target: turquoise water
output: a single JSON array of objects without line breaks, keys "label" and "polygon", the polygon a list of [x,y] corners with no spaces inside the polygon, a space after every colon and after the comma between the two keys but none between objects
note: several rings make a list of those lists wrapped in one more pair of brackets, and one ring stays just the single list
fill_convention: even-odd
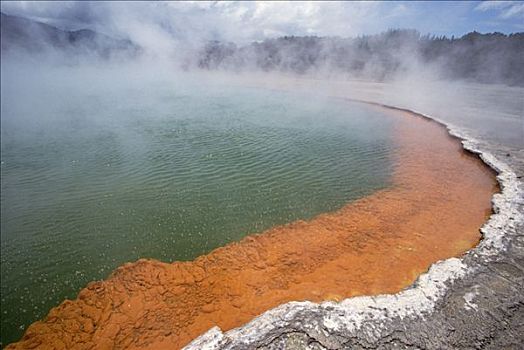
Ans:
[{"label": "turquoise water", "polygon": [[190,259],[249,234],[298,219],[309,219],[320,213],[335,210],[350,201],[369,194],[388,185],[393,147],[390,138],[391,120],[378,111],[342,101],[259,89],[234,87],[201,79],[158,76],[146,78],[124,74],[114,77],[85,73],[20,75],[2,70],[1,187],[1,337],[3,345],[18,339],[29,324],[40,318],[66,298],[74,298],[77,292],[90,281],[105,278],[117,265],[140,258],[153,258],[169,261]]}]

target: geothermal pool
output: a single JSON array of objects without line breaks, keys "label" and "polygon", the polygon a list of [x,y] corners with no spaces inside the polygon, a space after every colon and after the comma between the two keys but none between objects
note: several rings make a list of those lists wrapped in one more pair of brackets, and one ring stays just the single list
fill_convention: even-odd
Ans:
[{"label": "geothermal pool", "polygon": [[4,345],[20,338],[29,324],[41,318],[66,298],[74,298],[88,282],[105,278],[119,265],[142,258],[153,258],[167,262],[192,259],[253,233],[298,220],[308,220],[322,213],[334,211],[353,201],[389,187],[394,167],[392,156],[397,146],[391,136],[395,119],[384,115],[382,110],[340,100],[316,97],[312,94],[299,94],[202,82],[191,78],[158,80],[128,77],[116,83],[103,76],[73,73],[68,75],[38,74],[26,79],[7,69],[2,73],[1,148],[1,341]]}]

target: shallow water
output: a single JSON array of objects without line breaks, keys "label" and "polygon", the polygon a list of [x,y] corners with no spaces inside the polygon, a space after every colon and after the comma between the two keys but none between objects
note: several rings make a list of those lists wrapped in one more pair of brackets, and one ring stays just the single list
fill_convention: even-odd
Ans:
[{"label": "shallow water", "polygon": [[188,78],[167,77],[151,79],[126,75],[109,77],[72,71],[65,75],[46,73],[21,76],[2,69],[1,208],[1,276],[2,312],[1,337],[3,345],[19,338],[28,324],[40,318],[65,298],[72,298],[87,282],[105,277],[118,265],[144,257],[160,259],[164,261],[188,260],[253,232],[340,208],[346,203],[388,186],[392,167],[390,156],[394,148],[390,138],[392,120],[376,110],[340,101],[259,89],[235,88]]}]

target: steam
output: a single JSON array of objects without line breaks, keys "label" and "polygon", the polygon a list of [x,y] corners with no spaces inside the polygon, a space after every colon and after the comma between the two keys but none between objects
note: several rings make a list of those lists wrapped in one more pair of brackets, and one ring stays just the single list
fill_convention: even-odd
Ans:
[{"label": "steam", "polygon": [[[406,104],[436,100],[431,96],[439,93],[441,105],[457,106],[456,101],[468,101],[462,93],[467,82],[524,86],[524,33],[483,35],[475,32],[456,38],[423,34],[416,30],[387,30],[388,27],[403,27],[411,24],[422,28],[433,20],[419,19],[421,4],[365,2],[304,3],[258,2],[33,2],[2,2],[2,86],[17,86],[16,91],[31,91],[20,85],[35,86],[54,80],[57,85],[74,77],[79,84],[86,84],[86,90],[95,85],[92,77],[102,77],[103,86],[121,89],[132,80],[138,86],[142,80],[148,84],[158,79],[180,87],[189,75],[197,76],[203,84],[239,84],[275,86],[287,85],[299,90],[303,84],[295,82],[304,78],[315,82],[315,91],[330,94],[344,91],[345,96],[371,99],[384,81],[388,83],[389,95]],[[508,23],[505,28],[520,28],[523,15],[520,4],[508,2],[496,5],[459,3],[443,7],[433,15],[439,18],[444,15],[452,22],[462,18],[452,12],[493,13],[492,22]],[[2,88],[2,106],[9,104],[6,90]],[[361,94],[363,85],[356,82],[367,82],[366,96]],[[513,133],[511,137],[517,139],[522,135]]]},{"label": "steam", "polygon": [[[38,2],[2,2],[2,107],[5,111],[10,100],[19,98],[8,94],[7,86],[15,87],[11,91],[28,91],[43,84],[76,84],[86,84],[85,91],[97,86],[124,89],[131,80],[135,86],[150,84],[156,80],[170,83],[179,88],[188,80],[200,80],[203,84],[238,84],[275,87],[284,86],[298,90],[307,85],[318,94],[334,95],[343,90],[345,96],[373,100],[380,89],[383,94],[387,82],[388,95],[407,105],[418,103],[424,107],[424,100],[431,109],[445,108],[434,104],[433,95],[440,94],[439,105],[456,108],[469,98],[461,93],[468,82],[524,86],[524,33],[483,35],[475,32],[456,38],[423,34],[416,30],[387,28],[412,24],[421,28],[419,4],[364,2],[305,3],[257,2]],[[499,5],[458,3],[441,8],[442,13],[434,13],[435,17],[447,16],[451,22],[461,17],[451,13],[468,9],[474,13],[493,13],[493,21],[508,23],[505,28],[520,29],[522,13],[520,4],[504,3]],[[521,136],[521,127],[513,128],[514,122],[507,122],[508,133],[517,141]],[[305,79],[314,82],[313,87],[301,81]],[[366,93],[362,94],[363,84],[367,84]],[[33,98],[29,94],[23,94],[28,101]],[[32,102],[45,104],[46,99]],[[513,91],[518,97],[520,89]]]},{"label": "steam", "polygon": [[[429,36],[414,30],[386,30],[392,27],[414,25],[424,29],[423,21],[419,19],[421,5],[400,3],[386,4],[375,2],[292,3],[270,2],[48,2],[3,2],[0,9],[7,15],[24,17],[2,17],[2,56],[4,61],[14,57],[13,61],[30,60],[32,64],[46,62],[53,65],[124,63],[143,62],[143,68],[153,65],[169,70],[221,70],[231,73],[273,72],[327,79],[361,79],[373,81],[420,80],[459,80],[516,85],[524,85],[524,74],[521,68],[524,64],[524,34],[484,36],[474,33],[460,39]],[[518,4],[502,3],[496,6],[483,3],[472,6],[468,4],[454,4],[440,8],[450,21],[459,20],[453,12],[468,10],[472,13],[499,12],[494,21],[507,21],[518,29],[522,10]]]}]

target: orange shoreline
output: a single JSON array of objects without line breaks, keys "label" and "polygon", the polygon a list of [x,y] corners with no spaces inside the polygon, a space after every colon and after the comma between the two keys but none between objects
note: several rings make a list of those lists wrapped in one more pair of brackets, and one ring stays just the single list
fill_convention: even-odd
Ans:
[{"label": "orange shoreline", "polygon": [[357,295],[395,293],[408,286],[434,262],[461,254],[477,244],[481,237],[479,229],[491,212],[491,197],[498,189],[494,173],[475,156],[463,150],[458,140],[452,137],[437,123],[406,112],[391,110],[395,123],[394,140],[397,147],[393,186],[348,204],[336,212],[323,214],[307,222],[299,221],[270,229],[217,249],[190,262],[163,263],[155,260],[141,260],[121,266],[106,280],[90,283],[74,301],[66,301],[51,310],[43,321],[36,322],[29,327],[20,342],[9,345],[8,349],[38,348],[43,349],[179,349],[215,325],[226,330],[242,325],[268,309],[292,300],[338,300]]}]

